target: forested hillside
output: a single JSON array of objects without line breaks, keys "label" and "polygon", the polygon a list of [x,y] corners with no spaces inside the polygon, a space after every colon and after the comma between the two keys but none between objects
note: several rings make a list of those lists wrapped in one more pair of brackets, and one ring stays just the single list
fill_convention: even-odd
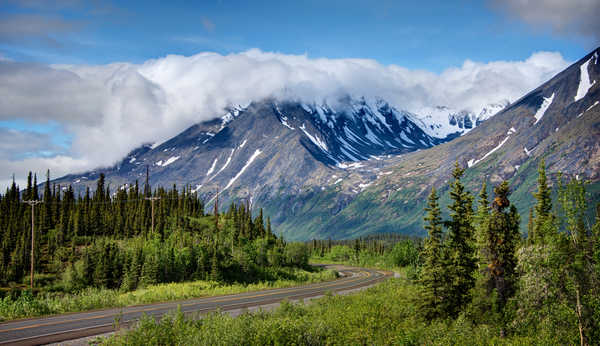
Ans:
[{"label": "forested hillside", "polygon": [[[161,283],[201,280],[230,283],[249,283],[282,279],[299,281],[317,279],[298,272],[295,268],[306,268],[309,254],[305,245],[300,243],[287,244],[272,233],[269,217],[264,217],[260,209],[253,218],[248,203],[228,206],[225,213],[219,212],[218,198],[211,215],[205,213],[204,204],[188,186],[179,191],[176,186],[169,190],[161,188],[151,191],[148,182],[141,188],[137,184],[113,192],[105,185],[103,175],[97,180],[97,187],[93,195],[88,191],[82,196],[75,196],[71,187],[52,186],[48,180],[40,193],[35,177],[30,174],[27,188],[22,192],[15,183],[0,198],[0,230],[2,234],[0,265],[2,293],[6,296],[1,306],[14,306],[16,300],[47,292],[61,294],[81,292],[87,288],[110,289],[125,292]],[[31,231],[32,209],[34,212],[34,238],[33,247],[35,279],[33,292],[28,291],[31,262]],[[25,201],[40,201],[33,210]]]}]

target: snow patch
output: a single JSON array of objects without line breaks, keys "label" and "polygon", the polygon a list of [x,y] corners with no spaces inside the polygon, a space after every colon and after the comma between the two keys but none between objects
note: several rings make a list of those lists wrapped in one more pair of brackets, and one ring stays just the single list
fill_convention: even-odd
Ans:
[{"label": "snow patch", "polygon": [[238,149],[242,149],[245,145],[247,142],[246,138],[239,147]]},{"label": "snow patch", "polygon": [[546,111],[549,107],[553,101],[555,94],[556,93],[552,93],[552,94],[549,98],[544,97],[541,105],[534,116],[535,116],[536,120],[534,124],[534,125],[538,123],[544,115]]},{"label": "snow patch", "polygon": [[214,170],[216,166],[218,159],[219,158],[215,158],[215,159],[212,164],[210,168],[206,174],[206,176],[209,176]]},{"label": "snow patch", "polygon": [[215,136],[215,134],[211,132],[207,132],[204,134],[209,136],[209,137],[205,139],[202,143],[205,144],[213,137]]},{"label": "snow patch", "polygon": [[531,155],[531,151],[530,151],[525,147],[523,148],[525,153],[526,153],[527,156],[530,156]]},{"label": "snow patch", "polygon": [[203,185],[202,184],[198,184],[193,190],[192,188],[192,193],[195,193],[200,190],[200,189]]},{"label": "snow patch", "polygon": [[580,83],[579,83],[576,95],[574,97],[575,102],[581,99],[586,95],[588,91],[595,83],[595,81],[590,82],[590,79],[588,71],[588,66],[592,58],[591,58],[580,66]]},{"label": "snow patch", "polygon": [[357,143],[360,141],[361,142],[367,144],[363,139],[358,136],[351,130],[346,126],[343,127],[345,128],[343,128],[347,138]]},{"label": "snow patch", "polygon": [[223,191],[229,188],[244,172],[250,165],[262,152],[261,150],[257,149],[247,162],[242,168],[229,182],[225,187]]},{"label": "snow patch", "polygon": [[161,160],[157,162],[156,163],[157,166],[160,166],[165,167],[169,165],[174,162],[180,158],[180,156],[173,156],[175,157],[171,157],[165,161],[164,162]]},{"label": "snow patch", "polygon": [[303,125],[299,127],[311,141],[320,148],[324,151],[326,151],[327,153],[328,149],[326,143],[321,140],[317,137],[315,136],[314,138],[311,134],[310,135],[306,129],[305,124],[301,124]]},{"label": "snow patch", "polygon": [[333,184],[333,185],[337,185],[339,183],[344,179],[340,178],[336,180]]},{"label": "snow patch", "polygon": [[401,139],[404,140],[404,141],[414,145],[415,144],[412,140],[407,137],[404,131],[402,131],[400,135]]},{"label": "snow patch", "polygon": [[600,103],[600,101],[594,101],[596,102],[589,107],[583,112],[581,113],[577,116],[579,118],[580,117],[585,113],[590,110],[594,107]]},{"label": "snow patch", "polygon": [[350,159],[350,160],[355,161],[361,161],[355,157],[346,150],[345,149],[344,147],[340,147],[340,149],[344,155]]},{"label": "snow patch", "polygon": [[281,118],[281,123],[285,126],[291,130],[294,130],[295,128],[289,125],[290,124],[286,121],[288,120],[287,117],[283,116]]},{"label": "snow patch", "polygon": [[282,124],[292,130],[294,130],[294,128],[288,124],[288,119],[280,110],[277,104],[275,102],[275,108],[277,112],[279,115],[280,120]]},{"label": "snow patch", "polygon": [[230,162],[235,151],[235,147],[234,149],[232,149],[230,154],[224,165],[216,174],[218,174],[222,172],[223,170],[227,168]]},{"label": "snow patch", "polygon": [[483,156],[481,159],[477,160],[472,159],[467,162],[468,167],[471,167],[484,160],[489,156],[492,154],[505,144],[513,133],[516,133],[516,129],[512,128],[507,132],[507,137],[499,144],[494,148]]},{"label": "snow patch", "polygon": [[347,169],[347,168],[351,169],[355,169],[359,168],[364,167],[364,165],[358,162],[354,162],[354,163],[347,164],[343,163],[339,163],[336,165],[338,168]]},{"label": "snow patch", "polygon": [[327,118],[325,114],[326,108],[322,107],[316,107],[317,112],[322,122],[325,123],[327,122]]},{"label": "snow patch", "polygon": [[360,185],[359,183],[359,189],[360,187],[362,191],[363,190],[369,186],[373,184],[371,183],[367,183],[365,184],[361,183]]},{"label": "snow patch", "polygon": [[365,127],[365,128],[367,132],[365,136],[368,140],[375,144],[382,146],[384,146],[382,142],[377,138],[368,125],[369,124],[364,123]]},{"label": "snow patch", "polygon": [[307,113],[312,114],[313,112],[313,110],[306,104],[302,103],[301,106]]},{"label": "snow patch", "polygon": [[137,158],[133,157],[129,160],[129,163],[132,163],[136,161],[136,159]]}]

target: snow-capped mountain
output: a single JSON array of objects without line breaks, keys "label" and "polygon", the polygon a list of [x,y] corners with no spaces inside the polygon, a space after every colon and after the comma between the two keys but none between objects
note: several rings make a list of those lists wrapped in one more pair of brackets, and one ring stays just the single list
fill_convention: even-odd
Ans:
[{"label": "snow-capped mountain", "polygon": [[462,135],[466,133],[502,110],[509,105],[508,100],[502,100],[501,102],[491,103],[487,105],[477,112],[465,110],[458,110],[444,106],[424,107],[420,109],[415,113],[415,117],[419,119],[423,124],[424,129],[428,135],[439,138],[443,138],[450,136]]},{"label": "snow-capped mountain", "polygon": [[[228,108],[224,115],[211,121],[196,124],[168,141],[143,146],[133,151],[114,167],[80,175],[64,177],[57,182],[74,184],[75,191],[81,191],[88,186],[93,189],[93,181],[100,172],[104,172],[112,186],[125,184],[132,185],[135,180],[143,178],[148,167],[153,185],[191,185],[196,192],[209,197],[218,188],[227,190],[241,186],[254,189],[258,186],[252,172],[263,172],[271,187],[279,186],[282,181],[292,182],[298,189],[307,178],[313,178],[316,186],[326,186],[329,180],[317,179],[319,171],[334,171],[340,169],[357,169],[370,161],[378,161],[382,155],[398,155],[418,150],[426,149],[450,140],[471,129],[480,119],[471,113],[461,113],[460,124],[456,124],[457,115],[449,112],[435,123],[430,118],[399,110],[380,99],[370,100],[345,97],[332,106],[325,103],[311,104],[292,101],[264,100],[246,105],[238,105]],[[279,172],[278,167],[287,167],[278,181],[271,181],[274,172]],[[267,154],[275,157],[267,161]],[[349,191],[357,191],[363,188],[357,187]]]},{"label": "snow-capped mountain", "polygon": [[600,64],[597,50],[584,58],[514,103],[492,103],[475,113],[434,106],[417,112],[407,112],[391,106],[383,100],[354,99],[347,97],[334,104],[308,104],[295,101],[261,100],[229,109],[223,117],[194,125],[166,142],[138,148],[113,167],[61,178],[55,183],[73,185],[76,191],[93,188],[100,171],[105,174],[112,190],[144,180],[148,167],[152,186],[188,186],[210,204],[218,188],[224,202],[251,198],[254,207],[263,207],[280,233],[291,239],[352,237],[374,232],[422,233],[422,211],[427,192],[435,185],[443,193],[453,165],[457,161],[468,167],[465,179],[472,191],[477,190],[485,177],[493,184],[505,179],[510,180],[519,202],[528,209],[537,164],[544,157],[551,171],[585,177],[600,185]]},{"label": "snow-capped mountain", "polygon": [[113,185],[131,184],[144,176],[148,166],[153,185],[192,185],[194,190],[201,194],[210,195],[219,187],[223,190],[240,187],[258,186],[252,173],[264,172],[267,181],[282,167],[287,167],[281,174],[279,181],[290,181],[299,186],[308,178],[319,177],[313,173],[320,170],[328,171],[358,166],[358,162],[377,159],[380,155],[397,155],[434,146],[452,139],[456,133],[441,138],[428,135],[424,128],[424,123],[413,114],[395,109],[383,100],[368,101],[364,99],[355,100],[348,97],[337,102],[335,107],[324,104],[317,105],[290,101],[265,100],[228,109],[225,115],[211,121],[196,124],[166,142],[143,146],[133,151],[114,167],[80,175],[67,176],[56,181],[62,183],[72,183],[78,192],[88,186],[93,188],[93,178],[103,171]]}]

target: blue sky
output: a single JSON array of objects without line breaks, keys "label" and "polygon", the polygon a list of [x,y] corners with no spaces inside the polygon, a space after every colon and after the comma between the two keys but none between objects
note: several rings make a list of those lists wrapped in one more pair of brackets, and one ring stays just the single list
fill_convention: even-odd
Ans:
[{"label": "blue sky", "polygon": [[43,32],[16,33],[0,35],[0,54],[14,60],[53,63],[103,64],[118,61],[139,62],[172,54],[191,55],[201,51],[213,51],[224,54],[255,48],[267,51],[331,58],[369,58],[384,63],[439,72],[448,67],[459,65],[467,59],[483,62],[497,60],[518,60],[526,58],[533,52],[543,50],[560,51],[567,60],[574,60],[592,48],[594,42],[588,38],[553,33],[552,27],[532,26],[519,20],[489,1],[428,1],[424,2],[402,1],[213,1],[169,1],[169,6],[164,6],[165,1],[152,1],[94,2],[90,4],[73,0],[43,2],[32,0],[1,2],[3,18],[14,16],[33,16],[50,21],[40,28]]},{"label": "blue sky", "polygon": [[[538,1],[509,0],[405,1],[170,1],[0,0],[0,187],[6,185],[13,173],[24,178],[29,170],[44,172],[49,167],[55,176],[113,164],[140,144],[164,140],[197,122],[218,116],[227,105],[244,103],[290,91],[303,100],[319,102],[341,91],[358,96],[385,97],[393,106],[411,111],[438,105],[471,110],[493,102],[513,101],[600,45],[600,0]],[[139,124],[161,124],[153,127]]]}]

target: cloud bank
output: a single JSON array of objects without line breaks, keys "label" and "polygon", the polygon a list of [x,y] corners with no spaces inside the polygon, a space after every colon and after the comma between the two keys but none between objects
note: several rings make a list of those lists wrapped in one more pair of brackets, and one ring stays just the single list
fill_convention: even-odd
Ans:
[{"label": "cloud bank", "polygon": [[[72,135],[72,145],[67,154],[51,158],[30,158],[15,161],[15,154],[0,156],[0,184],[5,184],[13,173],[23,178],[28,170],[43,172],[49,167],[55,176],[114,164],[130,151],[144,143],[163,141],[177,134],[192,124],[221,115],[225,107],[273,97],[298,100],[310,103],[333,102],[346,93],[356,97],[381,97],[399,109],[415,111],[427,106],[445,105],[457,109],[466,109],[476,111],[487,104],[507,99],[513,101],[550,78],[569,64],[559,53],[539,52],[522,61],[501,61],[482,63],[466,60],[462,66],[447,69],[439,74],[421,70],[411,70],[395,65],[383,65],[373,60],[363,59],[312,59],[306,56],[263,52],[255,49],[240,53],[225,55],[202,53],[188,57],[172,55],[138,64],[118,63],[103,65],[43,65],[0,60],[0,120],[18,119],[34,123],[55,122],[62,125],[64,131]],[[10,147],[11,151],[33,152],[29,142],[21,148]]]}]

